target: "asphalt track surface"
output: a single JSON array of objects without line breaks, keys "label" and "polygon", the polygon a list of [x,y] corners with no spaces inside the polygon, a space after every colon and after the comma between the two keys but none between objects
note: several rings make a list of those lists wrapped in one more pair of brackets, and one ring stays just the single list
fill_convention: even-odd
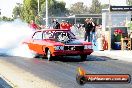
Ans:
[{"label": "asphalt track surface", "polygon": [[9,63],[11,63],[20,68],[33,74],[35,74],[33,75],[39,77],[42,79],[50,81],[52,83],[53,83],[62,88],[132,88],[132,82],[128,84],[86,84],[83,86],[78,85],[76,82],[76,70],[78,66],[82,66],[88,73],[99,74],[128,74],[132,75],[132,63],[109,58],[108,57],[104,57],[88,56],[87,61],[83,61],[83,63],[78,56],[74,57],[61,57],[54,59],[56,60],[50,61],[45,60],[47,59],[35,58],[29,58],[17,57],[1,55],[0,58],[1,59]]}]

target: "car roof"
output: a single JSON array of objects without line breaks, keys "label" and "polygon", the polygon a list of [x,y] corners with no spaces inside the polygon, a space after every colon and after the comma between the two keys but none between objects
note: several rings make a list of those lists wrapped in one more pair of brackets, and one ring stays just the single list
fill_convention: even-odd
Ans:
[{"label": "car roof", "polygon": [[42,29],[40,30],[36,30],[36,32],[40,32],[49,31],[70,31],[67,29]]}]

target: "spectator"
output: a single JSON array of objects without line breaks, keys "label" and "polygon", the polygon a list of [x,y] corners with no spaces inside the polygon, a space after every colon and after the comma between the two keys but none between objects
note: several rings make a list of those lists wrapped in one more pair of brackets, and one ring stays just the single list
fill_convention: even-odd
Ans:
[{"label": "spectator", "polygon": [[91,38],[91,42],[92,40],[93,42],[96,47],[95,41],[96,43],[95,32],[96,27],[95,23],[94,23],[92,18],[90,18],[90,22],[92,25],[93,26],[91,32],[91,36],[90,34]]},{"label": "spectator", "polygon": [[84,41],[86,41],[87,40],[87,36],[88,38],[88,42],[91,42],[90,32],[92,31],[93,27],[92,23],[91,23],[90,19],[86,19],[85,22],[86,23],[82,26],[85,28],[85,32]]},{"label": "spectator", "polygon": [[29,25],[30,27],[31,28],[36,30],[39,29],[38,25],[36,24],[35,23],[33,20],[31,20]]},{"label": "spectator", "polygon": [[68,20],[66,24],[66,29],[70,30],[72,26],[69,22]]},{"label": "spectator", "polygon": [[53,28],[56,29],[60,29],[60,24],[55,18],[53,21]]},{"label": "spectator", "polygon": [[130,38],[132,38],[132,32],[130,32],[129,37]]},{"label": "spectator", "polygon": [[63,29],[67,29],[67,23],[64,21],[66,20],[62,20],[61,25],[60,23],[60,28]]}]

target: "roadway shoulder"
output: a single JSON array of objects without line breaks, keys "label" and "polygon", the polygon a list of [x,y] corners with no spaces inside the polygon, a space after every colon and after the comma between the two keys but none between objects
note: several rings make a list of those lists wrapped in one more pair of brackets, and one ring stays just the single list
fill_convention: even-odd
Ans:
[{"label": "roadway shoulder", "polygon": [[112,59],[116,59],[126,61],[128,62],[132,62],[132,51],[128,51],[116,50],[107,51],[109,50],[105,51],[95,51],[90,55],[99,56],[103,56],[110,57]]}]

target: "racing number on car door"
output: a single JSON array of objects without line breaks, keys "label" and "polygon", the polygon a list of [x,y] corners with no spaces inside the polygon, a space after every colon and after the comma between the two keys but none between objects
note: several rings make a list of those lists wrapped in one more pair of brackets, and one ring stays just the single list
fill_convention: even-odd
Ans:
[{"label": "racing number on car door", "polygon": [[31,47],[33,51],[37,52],[38,54],[42,54],[43,53],[42,46],[41,41],[42,43],[42,32],[36,32],[32,38],[32,42],[30,46]]}]

